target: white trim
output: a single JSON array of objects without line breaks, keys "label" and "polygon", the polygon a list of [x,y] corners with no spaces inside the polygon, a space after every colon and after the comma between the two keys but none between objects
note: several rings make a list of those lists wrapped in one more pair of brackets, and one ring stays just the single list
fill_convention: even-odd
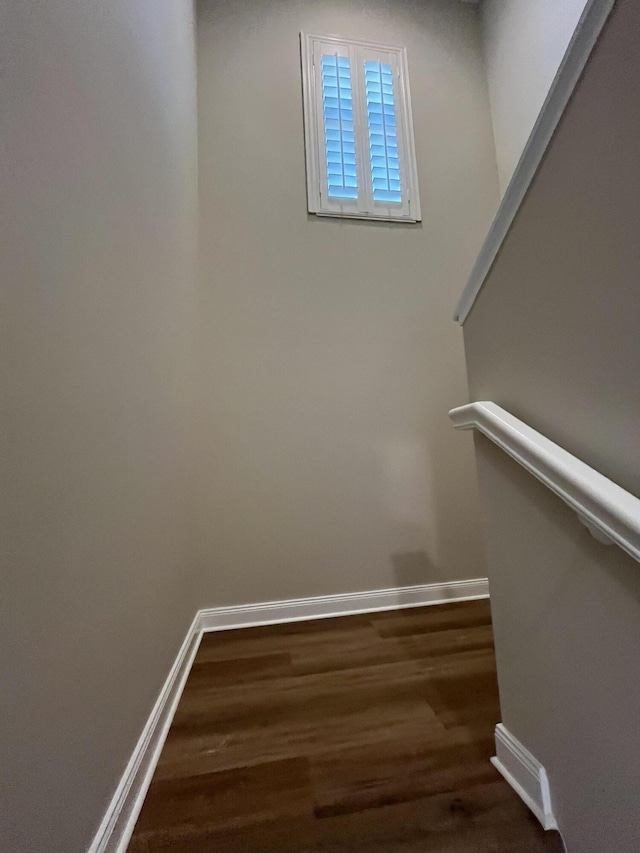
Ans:
[{"label": "white trim", "polygon": [[[421,214],[407,54],[406,47],[392,46],[356,39],[349,39],[334,35],[324,35],[300,32],[304,136],[308,211],[319,216],[410,223],[421,222]],[[326,166],[324,156],[324,123],[321,93],[318,88],[319,71],[315,64],[315,55],[320,44],[333,45],[351,60],[353,105],[355,116],[356,159],[358,174],[358,199],[327,199],[326,188]],[[395,102],[398,125],[398,142],[402,188],[402,202],[398,204],[375,202],[373,198],[368,170],[367,116],[362,75],[359,62],[367,51],[386,55],[396,74],[397,89]]]},{"label": "white trim", "polygon": [[546,769],[502,724],[497,724],[495,732],[496,756],[491,758],[491,762],[539,820],[545,830],[557,829],[557,823],[552,809],[551,794]]},{"label": "white trim", "polygon": [[598,540],[606,544],[615,543],[634,559],[640,561],[640,499],[636,497],[500,407],[491,402],[476,402],[450,411],[449,415],[456,429],[469,429],[476,428],[525,468],[570,506],[578,515],[579,519]]},{"label": "white trim", "polygon": [[190,627],[143,730],[99,828],[89,848],[88,853],[125,853],[150,783],[202,636],[199,626],[199,614],[197,614]]},{"label": "white trim", "polygon": [[614,5],[616,0],[591,0],[586,6],[517,165],[455,311],[454,320],[463,326],[487,277],[544,156],[558,124],[564,112],[601,31]]},{"label": "white trim", "polygon": [[446,583],[439,583],[334,595],[215,608],[201,611],[199,624],[203,631],[214,631],[357,614],[484,598],[489,594],[487,579],[475,579]]}]

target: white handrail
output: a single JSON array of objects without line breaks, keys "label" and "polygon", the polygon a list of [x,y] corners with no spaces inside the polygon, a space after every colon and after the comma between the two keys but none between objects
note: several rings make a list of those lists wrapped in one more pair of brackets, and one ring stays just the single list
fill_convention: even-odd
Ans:
[{"label": "white handrail", "polygon": [[606,544],[615,543],[634,559],[640,561],[640,499],[616,484],[573,455],[492,402],[477,402],[451,410],[449,415],[456,429],[477,429],[508,454],[569,505],[597,539]]}]

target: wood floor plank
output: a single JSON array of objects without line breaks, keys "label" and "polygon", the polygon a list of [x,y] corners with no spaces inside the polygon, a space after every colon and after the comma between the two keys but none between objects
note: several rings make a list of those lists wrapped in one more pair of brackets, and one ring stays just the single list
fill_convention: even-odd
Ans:
[{"label": "wood floor plank", "polygon": [[[493,781],[460,789],[453,794],[448,792],[383,807],[363,810],[321,820],[322,828],[322,844],[317,849],[327,853],[363,853],[367,850],[394,853],[486,853],[502,853],[508,843],[518,842],[526,853],[549,850],[561,853],[563,844],[558,845],[559,835],[544,833],[517,796],[504,781],[496,776]],[[543,845],[551,834],[557,844],[548,848]]]},{"label": "wood floor plank", "polygon": [[364,667],[369,665],[413,659],[411,653],[403,650],[402,646],[381,638],[370,624],[347,630],[337,630],[316,634],[305,634],[293,637],[278,635],[253,642],[246,647],[241,640],[219,646],[209,644],[198,653],[198,660],[211,662],[240,659],[247,654],[247,648],[254,650],[256,655],[287,654],[291,658],[294,674],[301,675]]},{"label": "wood floor plank", "polygon": [[457,677],[444,677],[440,674],[432,676],[426,684],[424,695],[437,717],[446,727],[457,726],[475,722],[483,722],[491,731],[500,720],[499,705],[497,701],[498,689],[495,671],[469,672]]},{"label": "wood floor plank", "polygon": [[372,747],[386,739],[414,739],[417,733],[427,730],[442,736],[443,726],[426,702],[420,698],[407,701],[400,697],[381,706],[349,703],[350,707],[335,708],[329,703],[315,703],[299,715],[263,715],[254,720],[254,724],[239,729],[230,724],[218,727],[208,726],[200,733],[191,731],[185,736],[179,729],[173,730],[167,740],[156,773],[157,778],[168,778],[242,766],[257,762],[273,761],[289,757],[318,755],[330,750],[342,750],[354,745]]},{"label": "wood floor plank", "polygon": [[425,684],[431,673],[417,661],[405,660],[396,662],[291,677],[285,676],[258,685],[240,684],[221,686],[213,684],[206,688],[185,691],[173,722],[172,733],[220,731],[222,727],[230,725],[237,729],[263,727],[271,720],[295,719],[302,717],[308,720],[322,717],[328,712],[335,714],[347,713],[374,705],[379,708],[402,699],[425,703],[416,685]]},{"label": "wood floor plank", "polygon": [[195,661],[189,674],[185,688],[187,695],[192,691],[199,689],[210,689],[213,684],[217,690],[224,686],[246,683],[253,685],[260,681],[267,680],[293,674],[292,660],[289,654],[280,652],[268,654],[235,658],[214,660],[199,659]]},{"label": "wood floor plank", "polygon": [[208,649],[221,649],[238,645],[245,649],[260,648],[270,644],[291,645],[304,641],[305,637],[317,638],[319,635],[350,631],[361,627],[370,628],[371,620],[368,614],[359,615],[340,617],[338,626],[335,619],[317,619],[262,626],[208,632],[203,636],[200,651],[206,654]]},{"label": "wood floor plank", "polygon": [[403,636],[397,639],[405,654],[414,659],[423,657],[442,656],[449,654],[456,654],[463,651],[470,651],[486,649],[493,649],[493,640],[492,625],[467,626],[460,628],[452,628]]},{"label": "wood floor plank", "polygon": [[318,818],[369,809],[421,798],[435,794],[456,791],[466,787],[496,780],[499,776],[489,761],[492,754],[492,737],[466,744],[447,740],[440,731],[429,737],[427,731],[411,740],[404,739],[376,743],[374,761],[370,747],[356,747],[338,752],[326,753],[311,759],[310,770],[314,794],[315,813]]},{"label": "wood floor plank", "polygon": [[308,762],[301,758],[255,765],[227,771],[184,778],[156,781],[147,798],[136,828],[137,841],[144,845],[148,836],[180,835],[181,831],[196,825],[202,830],[238,829],[244,826],[265,822],[277,816],[290,817],[302,814],[311,817],[311,795],[308,772]]},{"label": "wood floor plank", "polygon": [[295,814],[236,827],[199,827],[183,825],[170,833],[136,833],[128,853],[270,853],[365,853],[372,850],[378,853],[564,853],[558,833],[544,833],[517,796],[501,779],[458,791],[454,797],[447,793],[393,805],[316,820]]},{"label": "wood floor plank", "polygon": [[378,614],[372,616],[372,625],[381,637],[415,635],[450,629],[457,629],[480,625],[491,625],[491,619],[489,601],[485,600],[466,602],[464,610],[455,604],[430,607],[415,608],[399,611]]},{"label": "wood floor plank", "polygon": [[203,638],[129,847],[131,853],[428,853],[562,853],[558,833],[544,833],[523,804],[488,761],[493,752],[493,727],[500,718],[489,605],[485,600],[214,633]]}]

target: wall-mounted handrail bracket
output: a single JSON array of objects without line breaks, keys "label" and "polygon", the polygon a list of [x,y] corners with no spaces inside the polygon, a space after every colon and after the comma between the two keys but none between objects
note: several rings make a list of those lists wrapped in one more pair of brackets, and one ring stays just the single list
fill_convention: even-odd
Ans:
[{"label": "wall-mounted handrail bracket", "polygon": [[624,489],[570,453],[492,402],[477,402],[450,410],[449,415],[456,429],[477,429],[537,478],[574,510],[580,521],[600,543],[616,544],[632,557],[640,562],[640,499]]},{"label": "wall-mounted handrail bracket", "polygon": [[611,545],[615,544],[613,539],[605,532],[601,528],[594,524],[587,518],[579,512],[575,512],[580,523],[584,525],[595,539],[602,544],[607,545]]}]

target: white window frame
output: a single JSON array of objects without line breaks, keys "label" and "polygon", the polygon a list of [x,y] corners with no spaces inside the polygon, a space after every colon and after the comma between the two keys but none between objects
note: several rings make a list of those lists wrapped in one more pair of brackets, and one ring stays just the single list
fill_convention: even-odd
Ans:
[{"label": "white window frame", "polygon": [[[396,47],[335,36],[301,33],[301,52],[308,211],[316,215],[413,223],[421,221],[421,217],[406,47]],[[329,199],[327,187],[324,123],[320,60],[324,47],[350,58],[356,140],[356,155],[358,178],[358,199]],[[364,60],[379,60],[391,65],[394,76],[394,99],[398,140],[402,201],[398,203],[379,202],[374,200],[369,166],[368,125],[364,77]]]}]

